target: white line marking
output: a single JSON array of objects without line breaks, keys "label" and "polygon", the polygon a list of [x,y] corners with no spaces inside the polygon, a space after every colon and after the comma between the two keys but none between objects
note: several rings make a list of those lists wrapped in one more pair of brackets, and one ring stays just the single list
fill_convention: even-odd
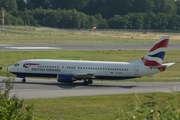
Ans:
[{"label": "white line marking", "polygon": [[13,49],[17,49],[21,50],[26,49],[60,49],[62,48],[52,47],[6,47],[4,48]]},{"label": "white line marking", "polygon": [[12,46],[14,45],[6,44],[0,44],[0,46],[4,47],[5,46]]}]

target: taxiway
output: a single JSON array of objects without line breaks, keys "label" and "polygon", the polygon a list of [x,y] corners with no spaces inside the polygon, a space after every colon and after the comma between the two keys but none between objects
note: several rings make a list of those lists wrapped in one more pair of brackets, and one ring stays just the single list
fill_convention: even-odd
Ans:
[{"label": "taxiway", "polygon": [[[149,50],[152,46],[154,44],[0,44],[0,51],[20,51],[25,50],[32,51],[53,50]],[[180,50],[180,44],[169,44],[168,49],[171,50]]]},{"label": "taxiway", "polygon": [[[79,82],[72,84],[68,84],[60,83],[55,80],[41,79],[37,79],[27,78],[27,82],[22,84],[21,79],[16,78],[14,85],[14,89],[11,91],[11,95],[17,94],[20,98],[30,99],[37,98],[54,98],[59,97],[80,96],[100,95],[117,94],[123,94],[140,93],[161,92],[165,92],[169,93],[180,90],[180,82],[127,82],[107,81],[96,81],[91,85],[85,86],[80,82]],[[4,86],[5,85],[2,81],[3,78],[4,80],[4,77],[0,77],[0,85]]]}]

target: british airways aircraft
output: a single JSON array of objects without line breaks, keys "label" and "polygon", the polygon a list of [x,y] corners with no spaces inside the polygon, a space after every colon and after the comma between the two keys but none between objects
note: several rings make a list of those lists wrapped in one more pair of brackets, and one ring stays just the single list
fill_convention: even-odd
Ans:
[{"label": "british airways aircraft", "polygon": [[85,85],[91,84],[93,83],[92,79],[111,80],[118,80],[134,78],[139,78],[143,76],[148,76],[157,73],[165,71],[165,69],[169,66],[174,64],[175,63],[170,63],[162,64],[165,54],[166,49],[168,45],[169,40],[170,36],[164,36],[159,39],[159,40],[149,51],[146,55],[139,59],[128,62],[113,62],[97,61],[93,61],[71,60],[62,60],[40,59],[35,59],[23,60],[18,62],[11,66],[9,66],[7,70],[11,73],[15,74],[18,77],[22,78],[22,82],[26,82],[25,76],[26,77],[46,77],[50,78],[53,77],[57,78],[57,82],[62,82],[73,83],[74,81],[83,80]]}]

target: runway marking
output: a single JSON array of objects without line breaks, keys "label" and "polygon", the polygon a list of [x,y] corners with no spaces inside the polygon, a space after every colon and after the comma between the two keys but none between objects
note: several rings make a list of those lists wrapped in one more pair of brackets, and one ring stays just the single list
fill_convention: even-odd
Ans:
[{"label": "runway marking", "polygon": [[6,47],[4,48],[13,49],[18,49],[20,50],[27,49],[25,50],[29,49],[27,50],[40,49],[60,49],[62,48],[52,47]]},{"label": "runway marking", "polygon": [[4,47],[7,46],[12,46],[14,45],[6,44],[0,44],[0,46]]}]

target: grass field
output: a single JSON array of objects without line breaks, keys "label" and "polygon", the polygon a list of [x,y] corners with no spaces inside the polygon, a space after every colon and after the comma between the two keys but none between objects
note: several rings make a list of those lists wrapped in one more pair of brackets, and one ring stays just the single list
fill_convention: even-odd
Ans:
[{"label": "grass field", "polygon": [[[112,95],[81,97],[51,98],[53,99],[41,99],[25,100],[25,105],[33,103],[35,108],[35,116],[47,120],[49,116],[50,120],[114,120],[118,118],[121,120],[127,120],[130,116],[136,114],[135,109],[138,106],[137,101],[135,94],[129,94],[125,95]],[[9,32],[7,30],[5,36],[0,36],[0,44],[62,44],[107,44],[111,43],[115,44],[117,43],[121,44],[128,43],[153,43],[157,41],[158,38],[165,34],[157,33],[159,34],[151,33],[146,34],[138,33],[101,32],[83,31],[85,32],[63,31],[52,31],[50,30],[46,31],[31,29],[16,29],[8,28]],[[141,58],[148,51],[140,50],[131,51],[125,50],[126,51],[118,50],[114,51],[112,50],[100,51],[94,50],[96,51],[1,51],[0,54],[1,58],[0,63],[4,70],[0,71],[0,76],[6,76],[8,75],[13,76],[6,71],[6,68],[11,65],[20,60],[37,58],[38,59],[55,59],[86,60],[116,61],[129,61],[134,59]],[[179,57],[180,50],[167,50],[164,62],[175,62],[176,64],[168,68],[165,72],[156,74],[151,77],[145,77],[137,79],[133,79],[130,81],[152,81],[152,77],[154,81],[180,81],[179,67],[180,69],[180,55]],[[166,99],[171,97],[175,97],[177,101],[173,101],[173,103],[179,103],[180,98],[180,94],[156,93],[156,103],[159,105],[158,110],[163,111],[169,105]],[[137,94],[139,99],[142,103],[155,100],[150,99],[147,95],[152,95],[144,93],[145,94]],[[170,43],[180,43],[180,35],[178,34],[168,33],[171,37]],[[162,114],[163,118],[167,118],[167,113],[166,115]],[[128,115],[125,113],[130,111],[131,114]],[[176,104],[176,106],[179,110],[179,104]]]},{"label": "grass field", "polygon": [[[35,116],[38,117],[43,118],[43,120],[47,120],[48,116],[51,120],[117,120],[117,118],[119,118],[118,120],[133,120],[128,118],[135,116],[137,117],[138,115],[136,111],[138,107],[141,108],[141,110],[145,110],[146,112],[140,114],[148,115],[147,114],[151,109],[155,108],[161,111],[163,120],[166,120],[168,116],[169,117],[173,117],[169,112],[173,111],[173,107],[175,109],[180,107],[179,105],[180,99],[180,94],[157,93],[153,99],[151,97],[153,96],[152,93],[146,94],[135,94],[131,93],[133,94],[121,95],[106,95],[102,96],[76,97],[58,98],[46,99],[41,99],[27,100],[26,99],[25,104],[29,104],[33,103],[35,108]],[[153,102],[157,103],[155,107],[149,107],[147,106],[143,108],[139,107],[144,103],[149,102]],[[172,106],[170,108],[170,101],[166,100],[169,98],[173,98],[172,102]],[[167,114],[163,112],[169,107]],[[175,113],[173,114],[179,115],[179,113]],[[136,95],[139,96],[137,100]],[[129,114],[125,113],[129,111]],[[141,120],[143,119],[139,119],[137,120]]]},{"label": "grass field", "polygon": [[157,41],[161,36],[166,35],[170,35],[171,39],[170,43],[180,43],[179,38],[180,40],[180,34],[178,33],[150,33],[144,34],[140,32],[130,32],[124,33],[126,32],[112,31],[96,31],[96,32],[88,30],[76,31],[69,30],[51,29],[47,29],[30,27],[21,27],[16,26],[12,27],[6,27],[6,32],[4,36],[0,36],[0,44],[108,44],[112,43],[113,44],[142,43],[153,43]]}]

